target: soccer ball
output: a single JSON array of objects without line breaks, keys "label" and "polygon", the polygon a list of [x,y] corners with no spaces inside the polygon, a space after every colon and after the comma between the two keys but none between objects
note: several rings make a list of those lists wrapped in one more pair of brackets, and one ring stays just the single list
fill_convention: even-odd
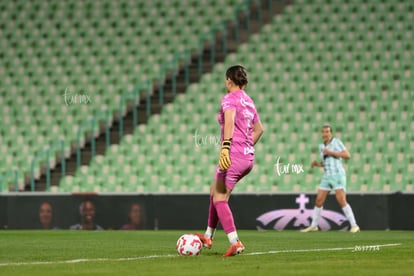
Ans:
[{"label": "soccer ball", "polygon": [[183,234],[178,240],[176,246],[177,251],[179,255],[184,256],[196,256],[200,254],[202,247],[202,243],[201,241],[196,235],[192,234]]}]

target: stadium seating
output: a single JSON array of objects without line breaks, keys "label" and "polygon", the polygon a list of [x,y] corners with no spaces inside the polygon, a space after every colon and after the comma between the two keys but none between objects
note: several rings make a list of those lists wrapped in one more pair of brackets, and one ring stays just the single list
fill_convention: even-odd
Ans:
[{"label": "stadium seating", "polygon": [[[119,145],[117,153],[110,152],[103,158],[115,168],[101,173],[115,180],[120,190],[135,192],[206,192],[213,176],[219,148],[215,140],[219,130],[215,117],[223,92],[223,75],[227,66],[240,62],[249,69],[250,79],[248,91],[254,99],[267,132],[256,148],[256,162],[254,171],[237,186],[236,192],[314,192],[321,176],[320,170],[310,170],[310,161],[318,158],[317,146],[320,141],[320,126],[328,121],[334,126],[334,135],[342,139],[353,157],[345,163],[348,174],[348,190],[352,192],[380,192],[409,191],[413,184],[407,169],[413,170],[414,164],[408,153],[413,146],[411,111],[414,102],[412,70],[411,62],[413,5],[410,1],[391,1],[379,3],[375,1],[327,1],[297,1],[258,34],[252,36],[248,43],[240,45],[236,54],[229,55],[224,64],[217,64],[212,74],[205,74],[200,82],[189,87],[186,92],[165,108],[160,116],[154,116],[147,125],[139,128]],[[290,164],[290,173],[278,175],[275,165],[279,156],[284,165]],[[294,164],[302,165],[305,173],[297,173],[292,169]],[[76,177],[80,182],[87,177],[80,174]]]},{"label": "stadium seating", "polygon": [[185,49],[193,51],[200,47],[198,38],[201,33],[224,20],[232,20],[239,5],[244,4],[245,0],[231,0],[223,6],[220,1],[173,0],[137,1],[129,1],[123,0],[115,2],[107,0],[86,2],[46,1],[29,2],[22,0],[1,2],[0,28],[1,38],[0,98],[2,123],[0,129],[1,152],[4,157],[0,173],[5,173],[12,168],[18,169],[21,187],[25,173],[30,173],[32,160],[36,157],[39,161],[34,166],[36,176],[40,176],[40,162],[45,160],[45,156],[35,155],[50,147],[52,159],[55,152],[61,152],[60,140],[64,142],[64,155],[69,156],[71,144],[77,140],[78,130],[87,120],[105,110],[111,114],[119,109],[121,94],[132,90],[136,85],[145,80],[153,81],[160,78],[161,66],[172,59],[174,55]]},{"label": "stadium seating", "polygon": [[[414,4],[408,0],[375,1],[301,0],[289,6],[258,34],[252,35],[248,42],[239,46],[237,52],[229,55],[224,63],[217,64],[212,72],[204,75],[199,83],[190,85],[184,94],[180,94],[174,102],[165,106],[161,114],[152,116],[146,125],[142,125],[116,145],[109,147],[104,156],[96,156],[89,166],[83,166],[76,174],[62,179],[57,191],[136,192],[207,192],[213,178],[219,150],[217,139],[219,132],[216,116],[223,93],[224,73],[228,65],[242,64],[249,69],[249,85],[247,91],[255,101],[266,131],[256,148],[256,158],[254,170],[237,187],[236,192],[314,192],[322,173],[316,169],[310,171],[310,161],[318,158],[317,147],[320,142],[320,126],[328,121],[333,125],[334,135],[344,141],[353,157],[344,163],[348,173],[348,192],[383,192],[412,191],[413,180],[410,176],[414,170],[414,160],[409,153],[414,149],[414,117],[411,111],[414,107],[414,83],[412,63]],[[73,5],[68,5],[68,15],[76,15],[80,23],[66,26],[67,34],[55,42],[62,54],[48,61],[58,67],[46,77],[43,56],[35,47],[27,48],[25,54],[35,54],[29,80],[22,70],[12,73],[10,67],[25,63],[18,58],[9,60],[1,73],[7,76],[0,84],[7,88],[0,95],[0,101],[10,107],[2,110],[5,120],[2,131],[2,142],[12,146],[0,148],[9,157],[1,161],[7,166],[24,166],[36,146],[40,148],[54,137],[70,136],[85,114],[96,114],[86,105],[78,108],[62,105],[63,90],[58,96],[50,97],[56,89],[67,87],[73,92],[77,86],[103,95],[92,94],[94,99],[107,106],[119,102],[119,85],[127,83],[121,90],[130,88],[138,81],[137,77],[158,78],[159,64],[175,50],[177,38],[170,38],[164,28],[154,30],[158,20],[171,24],[171,29],[190,47],[196,47],[195,41],[184,39],[186,31],[198,33],[201,26],[214,24],[218,18],[232,16],[231,10],[216,8],[203,8],[183,9],[179,1],[167,1],[168,5],[160,17],[154,16],[157,10],[141,4],[143,9],[133,9],[126,1],[120,10],[106,1],[91,15],[98,16],[100,8],[114,11],[117,16],[133,15],[130,21],[82,20],[82,13]],[[53,29],[48,36],[36,29],[36,43],[43,44],[55,33],[61,34],[61,30]],[[98,41],[87,40],[92,32],[88,24],[102,24],[102,31],[97,33]],[[290,164],[291,173],[279,175],[275,166],[278,158],[285,165]],[[154,32],[159,39],[175,39],[175,43],[166,43],[161,47],[153,47]],[[32,97],[37,91],[34,85],[48,87],[34,99],[38,108],[33,108]],[[20,86],[27,82],[27,95],[13,98]],[[42,128],[39,123],[33,130],[23,126],[45,121],[50,127]],[[17,148],[29,153],[20,158],[9,156],[19,156],[11,151]],[[297,173],[291,170],[293,165],[303,165],[304,172]],[[206,14],[195,22],[187,23],[194,14]],[[31,43],[14,37],[11,43],[26,45]],[[143,61],[130,63],[131,56],[140,55]],[[9,48],[7,56],[13,56],[20,51]],[[141,26],[139,35],[133,35],[137,24]],[[67,36],[73,37],[73,43],[65,44]],[[45,53],[56,51],[46,46]],[[32,25],[47,24],[33,20]],[[180,28],[178,22],[184,24],[187,28]],[[122,70],[134,70],[132,75]],[[45,101],[49,107],[42,108]],[[0,28],[5,33],[4,23]],[[164,6],[156,2],[155,7]],[[92,80],[97,74],[101,78]]]}]

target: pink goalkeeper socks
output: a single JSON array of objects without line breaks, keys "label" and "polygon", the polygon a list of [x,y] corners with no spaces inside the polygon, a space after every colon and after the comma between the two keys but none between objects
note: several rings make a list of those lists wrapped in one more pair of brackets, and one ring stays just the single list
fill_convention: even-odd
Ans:
[{"label": "pink goalkeeper socks", "polygon": [[219,219],[217,213],[216,209],[214,205],[212,196],[210,194],[210,203],[209,207],[208,222],[208,227],[215,229],[217,228],[218,220]]},{"label": "pink goalkeeper socks", "polygon": [[226,234],[236,231],[236,229],[232,213],[230,209],[227,201],[219,201],[214,203],[215,208],[217,212],[218,217],[223,228]]}]

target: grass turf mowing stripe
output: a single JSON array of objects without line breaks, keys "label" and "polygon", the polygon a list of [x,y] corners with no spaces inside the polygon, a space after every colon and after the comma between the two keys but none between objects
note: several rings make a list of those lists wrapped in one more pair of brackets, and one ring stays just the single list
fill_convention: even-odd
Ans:
[{"label": "grass turf mowing stripe", "polygon": [[[154,255],[133,257],[112,259],[108,258],[82,259],[78,259],[57,261],[45,261],[23,262],[0,263],[0,267],[11,266],[20,266],[39,265],[62,264],[72,264],[90,262],[102,262],[113,261],[117,262],[126,261],[132,261],[148,259],[163,258],[174,257],[178,257],[178,255],[173,255],[169,254],[167,255]],[[305,249],[279,250],[277,251],[255,252],[247,253],[241,255],[248,256],[270,254],[294,253],[313,252],[334,251],[355,250],[355,247],[340,247],[338,248],[327,248]],[[366,245],[367,248],[378,247],[378,248],[385,247],[399,246],[402,243],[394,243],[392,244],[370,245]],[[363,245],[359,247],[365,247]]]}]

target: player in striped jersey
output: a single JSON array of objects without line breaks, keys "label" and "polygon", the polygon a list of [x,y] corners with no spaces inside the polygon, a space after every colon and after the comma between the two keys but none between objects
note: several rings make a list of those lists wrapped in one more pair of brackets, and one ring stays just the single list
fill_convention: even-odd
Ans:
[{"label": "player in striped jersey", "polygon": [[360,231],[360,229],[356,222],[351,206],[346,202],[346,174],[342,163],[342,159],[350,159],[350,154],[344,145],[339,139],[332,136],[332,129],[330,125],[324,125],[322,128],[322,138],[324,143],[319,145],[319,150],[322,162],[313,161],[310,167],[323,167],[325,172],[321,180],[313,212],[312,222],[310,226],[302,230],[302,232],[311,232],[318,231],[318,221],[325,201],[327,196],[332,189],[336,191],[336,198],[351,226],[350,232],[354,233]]}]

